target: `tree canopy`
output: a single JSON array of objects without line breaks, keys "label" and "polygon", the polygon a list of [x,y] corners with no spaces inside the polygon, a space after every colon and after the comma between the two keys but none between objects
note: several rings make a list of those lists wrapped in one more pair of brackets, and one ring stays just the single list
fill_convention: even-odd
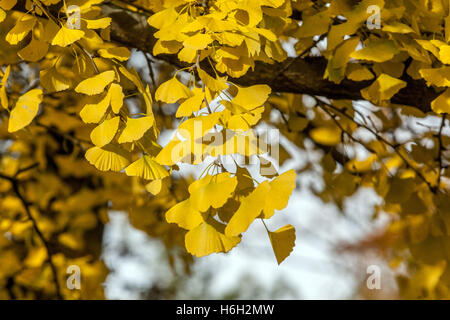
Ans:
[{"label": "tree canopy", "polygon": [[[300,174],[313,174],[322,183],[310,186],[317,197],[342,209],[345,201],[362,188],[370,188],[383,200],[375,209],[374,216],[387,215],[390,219],[383,233],[375,234],[361,245],[379,247],[393,268],[406,267],[407,275],[398,278],[401,298],[450,298],[450,187],[448,114],[450,109],[450,6],[447,0],[147,0],[0,0],[0,298],[93,299],[104,298],[102,284],[109,271],[100,258],[103,229],[111,210],[125,211],[133,225],[165,243],[170,261],[180,259],[188,270],[193,258],[232,250],[252,223],[263,223],[267,231],[267,243],[274,251],[274,263],[282,263],[295,247],[295,227],[289,224],[277,230],[271,228],[270,219],[286,207]],[[320,155],[283,172],[279,168],[296,159],[283,144],[273,146],[270,135],[257,129],[272,128],[297,149]],[[70,290],[66,285],[68,266],[79,266],[84,280],[80,290]],[[147,73],[129,66],[131,52],[140,53],[147,63]],[[186,165],[197,167],[207,165],[198,179],[182,174]],[[259,169],[259,177],[253,176],[247,165],[253,160]],[[170,133],[170,139],[160,139],[164,133]],[[275,160],[272,151],[279,151]]]}]

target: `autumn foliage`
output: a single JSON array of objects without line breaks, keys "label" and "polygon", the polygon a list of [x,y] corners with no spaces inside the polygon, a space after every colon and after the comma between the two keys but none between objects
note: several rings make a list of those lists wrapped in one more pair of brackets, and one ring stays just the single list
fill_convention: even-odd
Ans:
[{"label": "autumn foliage", "polygon": [[[449,138],[447,115],[450,111],[450,8],[447,0],[342,0],[324,1],[302,0],[25,0],[0,0],[0,299],[100,299],[105,296],[101,285],[109,272],[100,258],[103,229],[111,210],[125,211],[133,225],[165,243],[170,261],[181,259],[188,270],[193,258],[232,250],[252,223],[263,223],[267,231],[266,243],[274,250],[274,263],[282,263],[295,247],[295,227],[289,224],[274,231],[269,220],[287,206],[299,175],[312,173],[323,186],[310,186],[317,197],[342,209],[346,200],[363,188],[370,188],[382,199],[373,216],[387,215],[390,221],[382,234],[372,241],[394,268],[405,266],[409,274],[398,279],[402,298],[450,298],[450,266],[447,262],[450,253]],[[297,149],[316,155],[283,171],[278,168],[295,158],[281,143],[277,166],[263,137],[255,130],[263,126],[278,129],[281,136]],[[67,266],[79,265],[84,279],[80,291],[66,288]],[[146,73],[130,66],[132,51],[147,60]],[[205,168],[197,179],[183,175],[182,165]],[[249,159],[256,159],[261,175],[253,176],[247,166]],[[242,148],[238,147],[244,132],[249,142]],[[171,136],[162,142],[161,135],[170,130]],[[378,17],[381,25],[368,23]]]}]

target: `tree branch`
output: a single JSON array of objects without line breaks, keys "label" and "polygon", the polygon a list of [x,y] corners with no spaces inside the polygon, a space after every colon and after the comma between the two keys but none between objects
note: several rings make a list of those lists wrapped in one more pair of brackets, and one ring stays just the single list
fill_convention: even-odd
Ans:
[{"label": "tree branch", "polygon": [[357,121],[351,116],[346,113],[345,110],[335,106],[334,105],[323,100],[319,97],[315,97],[319,102],[333,110],[341,114],[348,119],[354,123],[358,126],[365,129],[377,138],[377,140],[382,142],[393,150],[401,159],[407,168],[412,169],[416,174],[427,186],[430,191],[435,194],[440,191],[439,186],[433,187],[429,181],[428,181],[420,170],[420,169],[413,165],[407,158],[399,149],[397,146],[385,138],[374,129],[364,124],[362,124]]},{"label": "tree branch", "polygon": [[[305,58],[289,58],[282,62],[271,64],[256,62],[254,70],[249,72],[243,77],[236,79],[230,78],[233,82],[242,85],[268,84],[274,92],[283,92],[323,96],[332,99],[363,100],[360,90],[369,86],[373,81],[365,81],[357,82],[346,79],[338,84],[322,79],[327,65],[327,60],[322,57],[307,57]],[[140,50],[151,54],[157,39],[153,36],[156,30],[148,25],[147,20],[151,12],[141,10],[136,7],[137,13],[120,5],[122,1],[111,1],[103,3],[102,8],[105,15],[112,18],[111,29],[111,39],[119,44]],[[407,86],[398,92],[390,101],[395,104],[411,106],[426,112],[431,111],[430,104],[439,94],[432,87],[427,87],[424,80],[415,80],[406,75],[401,79],[407,82]],[[154,58],[164,61],[178,68],[183,68],[190,65],[178,60],[176,55],[169,55],[161,54]],[[200,66],[212,75],[212,70],[208,63],[204,63]],[[24,4],[20,0],[15,9],[25,12]]]}]

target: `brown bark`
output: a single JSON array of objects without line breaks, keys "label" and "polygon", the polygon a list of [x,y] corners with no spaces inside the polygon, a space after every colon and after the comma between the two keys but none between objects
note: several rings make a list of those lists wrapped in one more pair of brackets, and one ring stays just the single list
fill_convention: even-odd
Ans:
[{"label": "brown bark", "polygon": [[[370,85],[372,81],[357,82],[346,79],[338,84],[322,79],[327,63],[323,57],[309,57],[307,58],[289,58],[281,63],[268,64],[260,62],[256,63],[255,69],[239,79],[231,79],[235,83],[243,85],[266,84],[270,86],[274,92],[285,92],[323,96],[332,99],[340,99],[359,100],[363,99],[361,95],[360,90]],[[127,12],[105,5],[104,10],[112,19],[112,30],[111,35],[113,40],[122,44],[150,53],[156,40],[153,35],[156,30],[146,23],[147,15]],[[425,80],[414,80],[406,76],[403,80],[409,84],[391,99],[392,103],[415,107],[425,112],[430,111],[430,102],[435,99],[438,95],[434,89],[426,86]],[[179,61],[175,55],[159,55],[155,58],[179,67],[186,67],[185,63]],[[205,69],[209,69],[209,64],[204,64]]]}]

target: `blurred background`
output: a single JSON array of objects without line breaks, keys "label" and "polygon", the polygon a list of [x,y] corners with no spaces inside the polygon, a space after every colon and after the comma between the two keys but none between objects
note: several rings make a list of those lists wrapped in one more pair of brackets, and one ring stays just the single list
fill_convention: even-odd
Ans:
[{"label": "blurred background", "polygon": [[[373,233],[374,228],[383,228],[383,219],[371,220],[371,208],[376,202],[375,196],[368,192],[360,192],[346,204],[346,215],[342,214],[335,208],[324,204],[302,186],[304,181],[291,199],[287,208],[281,212],[270,223],[274,229],[289,223],[296,227],[296,244],[293,253],[278,267],[263,225],[253,224],[245,235],[241,244],[228,254],[216,254],[194,260],[190,274],[186,275],[181,268],[181,264],[172,269],[165,253],[165,248],[159,240],[151,239],[143,232],[132,227],[125,214],[118,212],[111,212],[104,239],[104,259],[111,272],[105,284],[107,298],[112,299],[325,299],[380,298],[395,297],[396,291],[395,280],[392,273],[381,257],[367,250],[357,252],[351,248],[351,244],[363,239]],[[381,290],[368,290],[365,284],[368,276],[367,269],[368,265],[378,265],[381,269]]]}]

